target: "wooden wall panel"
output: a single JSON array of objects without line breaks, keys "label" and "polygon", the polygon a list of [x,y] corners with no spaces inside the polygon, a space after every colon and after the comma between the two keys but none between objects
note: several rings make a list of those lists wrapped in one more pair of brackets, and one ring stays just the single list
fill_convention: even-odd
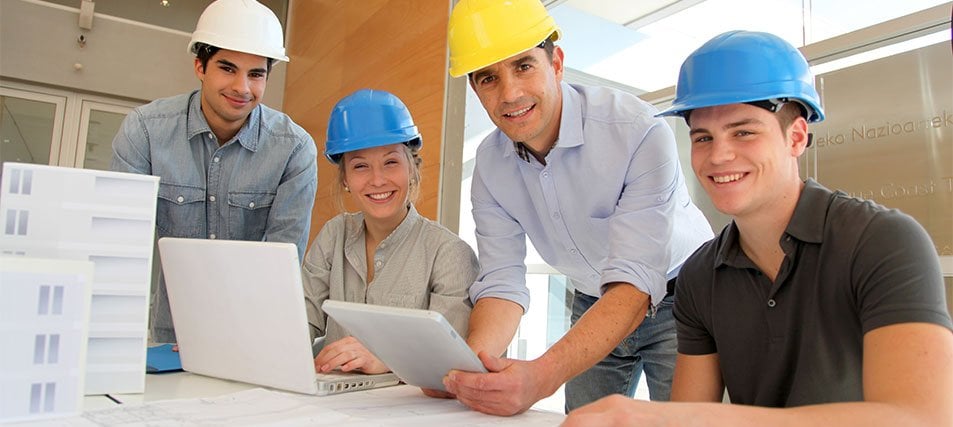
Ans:
[{"label": "wooden wall panel", "polygon": [[423,136],[422,188],[417,207],[421,214],[433,219],[437,218],[447,59],[446,31],[450,8],[450,0],[336,0],[292,0],[289,10],[288,47],[290,59],[285,86],[284,111],[314,136],[320,154],[318,160],[319,186],[313,211],[311,239],[317,234],[326,221],[339,213],[331,191],[336,182],[337,168],[323,157],[327,123],[331,110],[336,102],[351,92],[363,88],[383,89],[394,93],[406,103]]}]

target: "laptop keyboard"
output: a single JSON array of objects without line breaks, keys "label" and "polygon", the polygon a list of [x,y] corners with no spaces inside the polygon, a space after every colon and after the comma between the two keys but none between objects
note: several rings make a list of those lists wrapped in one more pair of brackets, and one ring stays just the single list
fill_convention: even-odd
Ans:
[{"label": "laptop keyboard", "polygon": [[396,376],[392,379],[386,377],[382,379],[379,375],[370,376],[363,374],[338,372],[340,373],[316,373],[316,380],[319,395],[364,390],[371,389],[378,385],[378,380],[382,380],[383,383],[392,383],[386,385],[392,385],[397,383]]}]

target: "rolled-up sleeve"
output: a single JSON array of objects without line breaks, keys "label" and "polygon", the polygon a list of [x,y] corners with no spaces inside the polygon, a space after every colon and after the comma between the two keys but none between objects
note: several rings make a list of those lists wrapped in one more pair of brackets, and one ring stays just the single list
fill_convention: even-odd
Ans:
[{"label": "rolled-up sleeve", "polygon": [[624,188],[615,211],[609,221],[609,253],[601,279],[603,284],[618,282],[630,283],[650,296],[653,305],[658,304],[666,295],[666,275],[671,262],[671,250],[679,167],[673,134],[667,125],[659,119],[652,119],[653,123],[646,124],[647,132],[630,160]]},{"label": "rolled-up sleeve", "polygon": [[304,291],[306,311],[311,338],[325,335],[327,331],[327,319],[321,308],[322,303],[329,298],[330,292],[331,268],[330,256],[333,252],[333,240],[330,235],[329,230],[326,226],[315,240],[307,254],[302,265],[302,280]]},{"label": "rolled-up sleeve", "polygon": [[525,262],[526,250],[525,232],[521,225],[500,206],[494,199],[481,176],[479,166],[474,171],[471,189],[472,213],[476,227],[475,231],[481,269],[478,279],[470,288],[470,298],[474,304],[481,298],[492,297],[512,301],[522,306],[525,312],[529,308],[530,297],[525,278],[526,270]]}]

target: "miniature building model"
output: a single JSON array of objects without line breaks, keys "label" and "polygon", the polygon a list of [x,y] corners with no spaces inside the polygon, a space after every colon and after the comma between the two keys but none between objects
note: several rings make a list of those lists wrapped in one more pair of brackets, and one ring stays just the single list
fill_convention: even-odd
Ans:
[{"label": "miniature building model", "polygon": [[0,341],[5,346],[0,358],[0,422],[76,414],[82,410],[82,406],[91,282],[93,277],[93,264],[89,261],[32,258],[5,255],[0,257]]},{"label": "miniature building model", "polygon": [[85,394],[138,393],[144,392],[149,303],[155,230],[156,202],[159,178],[152,176],[7,162],[3,166],[0,195],[0,255],[7,257],[47,258],[90,261],[95,265],[92,282],[85,384]]}]

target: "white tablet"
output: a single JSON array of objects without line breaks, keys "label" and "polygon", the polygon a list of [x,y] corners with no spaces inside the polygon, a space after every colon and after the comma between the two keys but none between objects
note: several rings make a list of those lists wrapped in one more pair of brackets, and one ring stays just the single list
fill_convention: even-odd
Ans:
[{"label": "white tablet", "polygon": [[474,372],[487,372],[483,365],[463,339],[440,313],[428,310],[412,309],[327,300],[322,304],[322,309],[374,354],[406,383],[420,387],[446,391],[441,379],[452,369]]}]

